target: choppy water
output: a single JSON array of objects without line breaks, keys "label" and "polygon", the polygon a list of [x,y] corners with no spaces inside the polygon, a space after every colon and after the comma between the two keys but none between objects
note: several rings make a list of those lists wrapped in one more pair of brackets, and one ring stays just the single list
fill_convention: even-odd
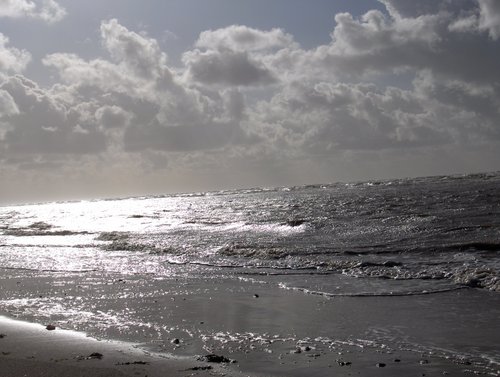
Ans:
[{"label": "choppy water", "polygon": [[[117,291],[105,282],[134,279],[143,291],[132,293],[154,298],[163,279],[185,278],[204,279],[219,277],[241,282],[269,284],[287,290],[329,296],[409,296],[452,291],[472,287],[495,292],[500,292],[500,173],[461,176],[450,176],[345,184],[318,185],[271,189],[256,189],[152,197],[0,207],[0,266],[6,279],[22,280],[27,287],[23,295],[13,289],[4,294],[0,303],[0,310],[35,318],[42,317],[69,321],[76,327],[92,318],[106,331],[116,331],[122,334],[145,323],[155,327],[159,319],[148,320],[148,311],[133,316],[125,310],[106,310],[127,297],[127,291]],[[82,288],[96,287],[92,295],[78,295],[78,283]],[[71,291],[54,290],[54,280],[62,287],[72,286]],[[29,285],[30,279],[39,282],[36,289]],[[95,304],[95,297],[101,297],[101,306]]]}]

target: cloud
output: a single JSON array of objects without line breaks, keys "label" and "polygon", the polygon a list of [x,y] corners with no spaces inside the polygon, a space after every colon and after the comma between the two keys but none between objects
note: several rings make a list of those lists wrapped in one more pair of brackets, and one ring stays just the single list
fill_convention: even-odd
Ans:
[{"label": "cloud", "polygon": [[28,18],[40,19],[48,23],[53,23],[59,21],[65,17],[66,13],[65,9],[59,5],[55,0],[42,0],[44,1],[36,0],[31,1],[23,0],[0,0],[0,17],[19,18],[27,17]]},{"label": "cloud", "polygon": [[292,36],[277,28],[267,31],[263,31],[240,25],[233,25],[228,27],[215,30],[211,30],[202,32],[195,44],[196,49],[184,53],[183,62],[186,66],[190,79],[202,84],[228,86],[263,86],[277,83],[278,73],[273,71],[268,61],[269,57],[284,49],[298,48],[298,44],[294,40]]},{"label": "cloud", "polygon": [[131,113],[115,105],[111,106],[106,105],[97,109],[95,113],[95,117],[99,122],[103,128],[122,128],[128,125],[133,117]]},{"label": "cloud", "polygon": [[10,73],[23,71],[31,60],[31,54],[25,50],[20,50],[16,48],[7,46],[9,43],[9,38],[4,35],[0,32],[0,72]]},{"label": "cloud", "polygon": [[3,143],[8,154],[15,155],[26,155],[31,156],[39,154],[86,154],[97,153],[105,149],[105,141],[101,132],[92,124],[86,122],[68,109],[65,104],[52,98],[50,94],[39,88],[37,84],[21,76],[12,76],[0,85],[0,92],[8,93],[18,109],[4,115],[3,118],[9,127],[4,136]]},{"label": "cloud", "polygon": [[[298,155],[306,156],[334,154],[343,150],[351,151],[401,149],[418,149],[450,145],[477,145],[500,140],[500,80],[496,79],[497,63],[500,59],[500,49],[491,47],[491,36],[478,30],[479,9],[476,2],[447,1],[443,2],[383,1],[389,11],[388,15],[378,11],[370,11],[357,19],[348,13],[337,13],[331,43],[308,51],[293,47],[262,58],[272,72],[280,71],[281,88],[277,90],[271,100],[260,102],[248,117],[257,125],[262,140],[267,140],[271,149],[295,150]],[[378,86],[369,82],[382,82],[389,76],[393,78],[400,76],[407,89]],[[464,20],[460,26],[456,20]]]},{"label": "cloud", "polygon": [[430,0],[379,0],[386,8],[391,15],[396,18],[417,18],[421,16],[436,14],[444,12],[456,14],[467,12],[475,8],[476,6],[475,2],[470,0],[444,0],[440,1]]},{"label": "cloud", "polygon": [[112,19],[101,24],[101,31],[102,43],[115,61],[119,62],[123,61],[128,68],[140,77],[151,78],[156,78],[162,76],[167,72],[166,67],[167,55],[161,51],[156,40],[142,36],[125,28],[124,26],[120,25],[116,19]]},{"label": "cloud", "polygon": [[273,84],[276,80],[271,72],[262,63],[252,59],[246,52],[239,52],[228,50],[220,52],[214,51],[203,52],[195,50],[184,54],[183,61],[186,65],[192,80],[205,84],[219,84],[225,86],[256,86]]},{"label": "cloud", "polygon": [[3,117],[8,117],[14,115],[19,114],[19,110],[14,100],[10,94],[6,91],[4,90],[0,90],[0,119]]},{"label": "cloud", "polygon": [[315,66],[322,65],[323,70],[327,69],[334,74],[347,79],[366,75],[408,72],[428,69],[451,78],[488,82],[492,76],[500,54],[498,49],[488,48],[488,42],[483,36],[472,33],[466,36],[461,33],[453,32],[449,27],[457,20],[449,13],[430,14],[413,18],[390,18],[378,11],[370,11],[357,21],[349,14],[338,14],[336,18],[337,24],[332,35],[333,39],[331,45],[319,47],[303,64]]},{"label": "cloud", "polygon": [[478,0],[480,8],[480,21],[479,25],[480,29],[487,30],[489,34],[492,39],[497,40],[500,38],[500,2],[493,0]]},{"label": "cloud", "polygon": [[282,146],[294,146],[306,154],[331,154],[341,150],[378,150],[392,148],[404,148],[438,144],[450,142],[450,138],[436,110],[429,108],[431,102],[408,91],[395,88],[379,89],[371,84],[336,84],[323,82],[314,85],[298,84],[273,98],[271,102],[261,102],[258,108],[258,113],[254,115],[264,127],[266,133],[274,132],[276,140],[281,142]]},{"label": "cloud", "polygon": [[340,151],[378,151],[392,149],[413,149],[451,145],[486,143],[495,140],[500,141],[498,97],[493,96],[489,88],[470,87],[463,83],[437,80],[430,72],[422,72],[414,82],[412,89],[405,90],[393,87],[382,89],[372,84],[318,83],[298,83],[275,95],[270,102],[262,101],[250,117],[261,129],[260,137],[281,150],[294,149],[303,156],[320,155],[332,155]]},{"label": "cloud", "polygon": [[214,30],[210,30],[202,32],[195,44],[195,47],[210,50],[229,50],[242,52],[245,51],[259,51],[275,49],[281,49],[295,44],[293,36],[284,32],[283,30],[276,28],[269,31],[264,31],[240,25],[233,25],[225,28]]},{"label": "cloud", "polygon": [[[143,35],[130,31],[115,20],[101,22],[101,43],[110,55],[111,61],[102,58],[86,61],[73,54],[57,53],[46,56],[43,60],[45,65],[56,70],[65,84],[57,87],[53,94],[70,101],[71,109],[81,115],[84,107],[87,114],[84,118],[95,123],[111,145],[129,152],[156,151],[189,151],[218,149],[230,144],[246,143],[251,139],[239,125],[245,109],[244,98],[237,91],[227,92],[208,91],[204,92],[191,87],[182,74],[175,73],[167,64],[167,56],[160,50],[156,41]],[[254,72],[242,72],[242,77],[253,77]]]},{"label": "cloud", "polygon": [[121,65],[102,59],[94,59],[90,61],[86,61],[75,54],[61,53],[54,53],[46,56],[42,61],[44,65],[55,69],[65,84],[74,85],[80,88],[93,88],[105,92],[119,92],[126,93],[130,91],[134,92],[144,90],[144,85],[147,81],[140,80],[136,77],[130,75],[125,65]]}]

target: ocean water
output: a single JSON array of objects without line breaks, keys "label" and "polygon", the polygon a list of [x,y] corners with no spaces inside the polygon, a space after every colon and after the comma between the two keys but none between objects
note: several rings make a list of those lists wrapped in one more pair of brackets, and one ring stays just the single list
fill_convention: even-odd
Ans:
[{"label": "ocean water", "polygon": [[[155,311],[152,306],[167,296],[212,293],[219,281],[234,287],[233,293],[253,287],[271,287],[285,292],[328,299],[405,297],[426,300],[452,293],[458,297],[469,297],[471,291],[488,298],[481,301],[490,318],[480,317],[498,327],[500,280],[500,173],[396,180],[254,189],[103,200],[0,207],[0,270],[2,274],[1,312],[29,320],[51,322],[98,336],[136,340],[139,335],[154,343],[182,332],[201,338],[214,347],[249,335],[214,330],[210,334],[190,325],[182,326],[182,318],[172,319],[175,313]],[[496,369],[500,362],[494,340],[482,344],[449,350],[451,354],[468,356],[483,366],[493,363]],[[363,341],[374,343],[396,338],[383,330],[371,329]],[[280,337],[267,328],[256,337]],[[442,344],[435,344],[433,349],[446,353]],[[427,346],[425,341],[412,343],[415,348]],[[347,333],[341,342],[353,341]]]}]

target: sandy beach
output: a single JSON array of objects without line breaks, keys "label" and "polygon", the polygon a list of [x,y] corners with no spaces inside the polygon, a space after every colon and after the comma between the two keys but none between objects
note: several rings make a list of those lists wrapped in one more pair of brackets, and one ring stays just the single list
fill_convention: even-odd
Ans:
[{"label": "sandy beach", "polygon": [[208,376],[227,375],[226,371],[217,366],[212,366],[205,362],[199,362],[194,359],[182,359],[171,356],[154,354],[137,348],[133,344],[115,341],[97,340],[86,336],[82,333],[62,329],[48,330],[44,325],[15,320],[1,316],[0,321],[1,336],[0,341],[0,376],[5,377],[43,377],[69,376],[80,377],[105,377],[146,376],[150,377],[161,376]]},{"label": "sandy beach", "polygon": [[[151,316],[165,315],[164,321],[171,329],[171,333],[158,336],[145,332],[121,335],[116,329],[100,333],[91,319],[87,324],[89,334],[100,335],[101,342],[85,336],[84,332],[65,331],[58,327],[75,328],[75,324],[55,320],[56,330],[47,331],[44,323],[27,323],[1,317],[0,332],[5,335],[0,340],[0,376],[166,376],[216,375],[273,376],[302,376],[308,374],[319,376],[378,376],[499,375],[498,364],[467,357],[467,348],[481,349],[485,355],[494,355],[498,325],[498,309],[479,315],[483,307],[498,308],[498,294],[480,290],[466,289],[439,294],[405,297],[327,297],[286,290],[265,284],[219,279],[208,281],[192,278],[184,281],[164,281],[160,289],[165,294],[156,297],[154,306],[149,299],[128,301],[129,311],[146,306]],[[3,279],[2,293],[14,289],[28,289],[26,285]],[[200,357],[215,354],[227,358],[227,362],[213,363]],[[49,282],[37,280],[31,288],[39,287],[37,293],[48,294],[42,290]],[[55,274],[49,280],[52,287],[60,285]],[[138,284],[130,279],[123,286]],[[461,348],[462,354],[446,349]],[[108,341],[127,338],[129,342]],[[393,337],[399,332],[400,338]]]}]

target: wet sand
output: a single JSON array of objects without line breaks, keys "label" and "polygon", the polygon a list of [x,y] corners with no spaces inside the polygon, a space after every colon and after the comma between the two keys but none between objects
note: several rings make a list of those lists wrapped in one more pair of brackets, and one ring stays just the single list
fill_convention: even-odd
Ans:
[{"label": "wet sand", "polygon": [[[220,277],[208,279],[190,277],[158,280],[128,275],[118,279],[91,273],[70,275],[49,273],[44,276],[0,278],[0,297],[5,315],[35,322],[31,324],[5,319],[0,319],[0,333],[7,335],[0,339],[0,377],[35,376],[213,376],[332,376],[471,376],[481,374],[499,377],[498,346],[500,296],[493,292],[472,288],[430,295],[387,297],[327,297],[282,289],[274,284]],[[124,324],[103,326],[108,320],[98,316],[100,312],[117,313],[125,308],[131,314],[123,317]],[[66,310],[90,308],[92,303],[95,316],[83,321],[75,311],[73,322],[60,314]],[[198,357],[209,354],[220,355],[237,362],[233,363],[214,363],[199,361]],[[31,305],[8,298],[29,297],[38,304],[39,312],[30,311]],[[58,329],[49,332],[44,326],[51,320],[40,315],[45,309]],[[62,331],[58,326],[79,330],[75,332]],[[94,353],[103,354],[102,359],[89,357]],[[103,341],[99,341],[85,336],[84,332]],[[135,328],[125,327],[140,320]],[[481,359],[470,355],[484,355]],[[106,340],[117,339],[128,343]]]},{"label": "wet sand", "polygon": [[0,316],[0,377],[111,377],[142,376],[155,377],[176,376],[215,376],[230,375],[224,368],[192,359],[182,359],[147,352],[138,348],[132,344],[114,341],[101,341],[87,337],[81,333],[57,328],[51,331],[41,324],[36,324],[15,320]]}]

